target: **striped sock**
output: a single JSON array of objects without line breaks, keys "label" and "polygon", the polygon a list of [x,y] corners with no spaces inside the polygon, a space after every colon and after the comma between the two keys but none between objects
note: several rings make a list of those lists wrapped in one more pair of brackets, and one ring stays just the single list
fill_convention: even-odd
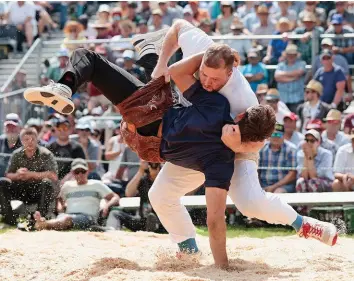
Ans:
[{"label": "striped sock", "polygon": [[182,242],[178,243],[179,250],[182,252],[193,253],[195,253],[199,251],[198,247],[197,246],[195,238],[190,238]]},{"label": "striped sock", "polygon": [[296,230],[297,233],[299,231],[301,227],[303,222],[303,218],[302,216],[298,214],[296,219],[292,224],[291,226]]}]

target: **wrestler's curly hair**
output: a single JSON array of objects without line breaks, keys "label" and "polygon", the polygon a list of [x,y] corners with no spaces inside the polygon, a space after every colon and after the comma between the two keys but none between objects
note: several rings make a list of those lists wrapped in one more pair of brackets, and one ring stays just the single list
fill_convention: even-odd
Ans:
[{"label": "wrestler's curly hair", "polygon": [[257,142],[262,141],[270,137],[274,131],[275,126],[276,122],[276,116],[273,108],[268,105],[256,105],[258,106],[253,106],[247,109],[244,117],[240,120],[238,124],[240,129],[241,137],[241,142]]}]

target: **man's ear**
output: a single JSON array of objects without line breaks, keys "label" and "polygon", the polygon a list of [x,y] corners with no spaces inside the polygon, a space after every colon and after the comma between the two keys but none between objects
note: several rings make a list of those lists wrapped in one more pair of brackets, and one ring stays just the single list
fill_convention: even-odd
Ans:
[{"label": "man's ear", "polygon": [[246,113],[247,112],[244,112],[239,114],[235,117],[234,122],[236,123],[240,121],[242,119],[243,119]]},{"label": "man's ear", "polygon": [[240,56],[238,52],[239,51],[237,51],[233,49],[234,57],[234,62],[233,66],[237,68],[240,64],[241,60]]}]

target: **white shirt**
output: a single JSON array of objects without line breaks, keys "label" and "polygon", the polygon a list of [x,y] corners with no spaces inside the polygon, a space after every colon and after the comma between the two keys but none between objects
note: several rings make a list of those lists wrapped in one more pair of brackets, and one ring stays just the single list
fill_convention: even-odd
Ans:
[{"label": "white shirt", "polygon": [[[248,82],[238,69],[234,67],[233,72],[227,83],[225,84],[223,88],[219,90],[219,93],[226,97],[230,104],[231,111],[231,115],[234,119],[238,114],[245,112],[249,107],[259,104],[257,98],[255,94],[252,90]],[[206,34],[204,32],[197,28],[187,26],[182,28],[179,34],[178,41],[180,47],[181,47],[184,57],[188,57],[204,51],[214,43],[212,39]]]},{"label": "white shirt", "polygon": [[85,185],[78,185],[76,181],[69,181],[65,182],[60,192],[59,196],[65,200],[67,204],[66,213],[71,214],[80,213],[92,216],[96,219],[98,218],[100,207],[100,203],[101,199],[105,198],[108,194],[112,193],[111,189],[100,181],[96,180],[88,180],[88,183]]},{"label": "white shirt", "polygon": [[15,25],[22,24],[23,24],[27,17],[31,17],[31,23],[33,27],[33,36],[37,35],[37,23],[35,18],[36,14],[36,7],[33,3],[25,1],[23,5],[20,7],[17,2],[11,2],[8,7],[9,17],[9,22]]},{"label": "white shirt", "polygon": [[334,164],[334,172],[337,173],[349,173],[354,174],[354,154],[352,142],[342,146],[338,149],[335,159]]}]

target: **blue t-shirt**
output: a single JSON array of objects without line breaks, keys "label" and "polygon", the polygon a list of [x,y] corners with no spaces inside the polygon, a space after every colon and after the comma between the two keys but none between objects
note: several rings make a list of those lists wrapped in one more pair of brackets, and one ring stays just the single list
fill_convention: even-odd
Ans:
[{"label": "blue t-shirt", "polygon": [[250,85],[253,91],[256,92],[258,84],[268,84],[268,72],[264,64],[262,63],[257,63],[256,65],[246,64],[242,69],[242,73],[245,77],[246,74],[250,74],[255,75],[253,74],[263,73],[263,79],[259,81],[249,82]]},{"label": "blue t-shirt", "polygon": [[161,156],[167,161],[179,166],[203,172],[205,176],[205,187],[216,187],[228,190],[234,169],[234,152],[221,141],[222,129],[225,124],[234,124],[230,114],[230,106],[228,100],[223,96],[216,92],[209,92],[203,89],[199,81],[197,81],[182,95],[193,104],[187,108],[182,106],[171,108],[166,112],[163,118],[161,149]]},{"label": "blue t-shirt", "polygon": [[316,72],[314,78],[314,79],[318,81],[322,84],[323,88],[323,93],[320,99],[326,103],[330,104],[332,103],[335,96],[336,90],[336,83],[342,81],[346,81],[346,78],[344,73],[341,67],[336,65],[335,64],[331,72],[325,72],[323,67],[319,68]]},{"label": "blue t-shirt", "polygon": [[[282,54],[282,52],[286,49],[288,42],[281,39],[272,39],[269,44],[270,45],[272,46],[272,57],[278,60]],[[277,35],[280,35],[281,33],[278,31],[273,34]]]}]

